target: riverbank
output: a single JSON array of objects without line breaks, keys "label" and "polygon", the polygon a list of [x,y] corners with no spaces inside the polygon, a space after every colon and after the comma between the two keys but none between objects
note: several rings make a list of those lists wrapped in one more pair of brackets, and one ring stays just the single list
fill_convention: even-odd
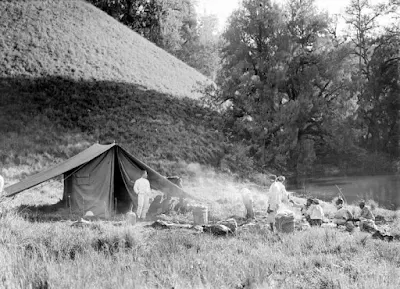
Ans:
[{"label": "riverbank", "polygon": [[[136,286],[140,288],[335,288],[399,288],[400,284],[400,247],[398,242],[388,242],[372,239],[370,234],[357,231],[350,233],[330,228],[314,228],[289,234],[272,234],[265,225],[259,224],[238,230],[237,235],[230,237],[217,237],[184,229],[158,230],[145,227],[146,223],[140,223],[136,226],[127,226],[117,222],[97,221],[84,228],[71,227],[69,221],[32,222],[11,210],[0,217],[0,261],[1,286],[12,288],[124,288]],[[203,199],[209,208],[211,221],[221,220],[233,216],[244,216],[244,208],[239,189],[246,187],[252,190],[257,214],[263,215],[267,204],[266,191],[269,186],[261,187],[251,183],[236,183],[228,177],[204,170],[196,178],[183,184],[187,191]],[[26,202],[56,202],[58,191],[42,188],[36,192],[27,192],[9,201],[9,205]],[[391,230],[400,230],[399,212],[375,208],[374,212],[391,219]],[[333,204],[323,202],[327,216],[334,212]],[[191,215],[176,215],[176,219],[189,220]],[[351,206],[351,210],[357,210],[356,206]],[[305,200],[296,199],[299,203]]]}]

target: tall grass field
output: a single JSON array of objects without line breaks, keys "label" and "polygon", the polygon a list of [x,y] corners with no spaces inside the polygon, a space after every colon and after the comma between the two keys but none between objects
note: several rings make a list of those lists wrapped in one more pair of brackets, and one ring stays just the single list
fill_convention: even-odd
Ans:
[{"label": "tall grass field", "polygon": [[[0,287],[7,288],[400,288],[400,243],[372,239],[370,234],[357,231],[350,233],[334,228],[313,228],[288,234],[272,234],[265,223],[258,222],[251,226],[240,227],[235,236],[219,237],[187,229],[154,229],[146,222],[129,225],[124,221],[95,221],[84,227],[73,227],[70,220],[50,221],[33,221],[23,204],[56,203],[62,195],[62,189],[54,184],[52,189],[42,193],[38,190],[30,190],[11,199],[3,200],[0,222]],[[267,187],[260,187],[252,183],[237,183],[233,179],[208,169],[197,171],[193,177],[185,182],[185,189],[200,198],[209,207],[209,219],[214,222],[232,217],[239,218],[244,216],[244,206],[241,200],[240,189],[246,186],[253,194],[257,218],[262,219],[266,214],[267,197],[266,193]],[[399,213],[376,208],[374,212],[394,221],[391,225],[392,232],[400,231]],[[182,215],[171,214],[170,220],[192,223],[192,214]],[[324,203],[326,217],[333,213],[333,205]]]}]

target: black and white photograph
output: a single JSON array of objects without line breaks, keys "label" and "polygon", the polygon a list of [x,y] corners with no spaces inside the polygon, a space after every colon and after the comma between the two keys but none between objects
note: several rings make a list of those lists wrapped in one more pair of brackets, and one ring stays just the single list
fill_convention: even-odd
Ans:
[{"label": "black and white photograph", "polygon": [[0,289],[99,289],[103,288],[232,289],[357,289],[400,289],[400,0],[0,0]]}]

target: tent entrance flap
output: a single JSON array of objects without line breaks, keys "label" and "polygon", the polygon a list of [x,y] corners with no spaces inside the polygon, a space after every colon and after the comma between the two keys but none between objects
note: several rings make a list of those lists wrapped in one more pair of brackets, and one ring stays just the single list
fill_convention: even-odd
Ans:
[{"label": "tent entrance flap", "polygon": [[120,214],[124,214],[130,211],[132,205],[133,205],[133,209],[135,212],[137,205],[137,199],[136,194],[132,194],[129,189],[133,189],[133,184],[130,184],[130,180],[128,178],[124,173],[119,164],[118,154],[116,154],[114,166],[115,167],[114,174],[114,206],[116,201],[116,207],[114,207],[115,213]]}]

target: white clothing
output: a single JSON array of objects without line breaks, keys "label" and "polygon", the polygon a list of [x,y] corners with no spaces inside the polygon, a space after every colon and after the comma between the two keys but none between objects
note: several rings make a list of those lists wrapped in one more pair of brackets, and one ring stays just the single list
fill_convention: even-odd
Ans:
[{"label": "white clothing", "polygon": [[269,202],[268,200],[270,210],[272,210],[276,211],[279,207],[283,201],[286,202],[288,197],[285,187],[281,182],[274,182],[271,186],[269,190]]},{"label": "white clothing", "polygon": [[4,185],[4,179],[0,174],[0,193],[4,192],[3,191]]},{"label": "white clothing", "polygon": [[310,219],[315,219],[322,220],[324,216],[323,210],[321,206],[320,205],[312,204],[309,209],[308,212]]},{"label": "white clothing", "polygon": [[134,189],[133,187],[135,193],[139,195],[144,194],[146,194],[148,197],[151,193],[151,190],[149,181],[145,178],[141,178],[137,180],[136,181],[134,185]]},{"label": "white clothing", "polygon": [[149,200],[149,195],[141,193],[139,194],[138,195],[138,202],[137,213],[137,217],[140,218],[145,219],[150,205]]}]

